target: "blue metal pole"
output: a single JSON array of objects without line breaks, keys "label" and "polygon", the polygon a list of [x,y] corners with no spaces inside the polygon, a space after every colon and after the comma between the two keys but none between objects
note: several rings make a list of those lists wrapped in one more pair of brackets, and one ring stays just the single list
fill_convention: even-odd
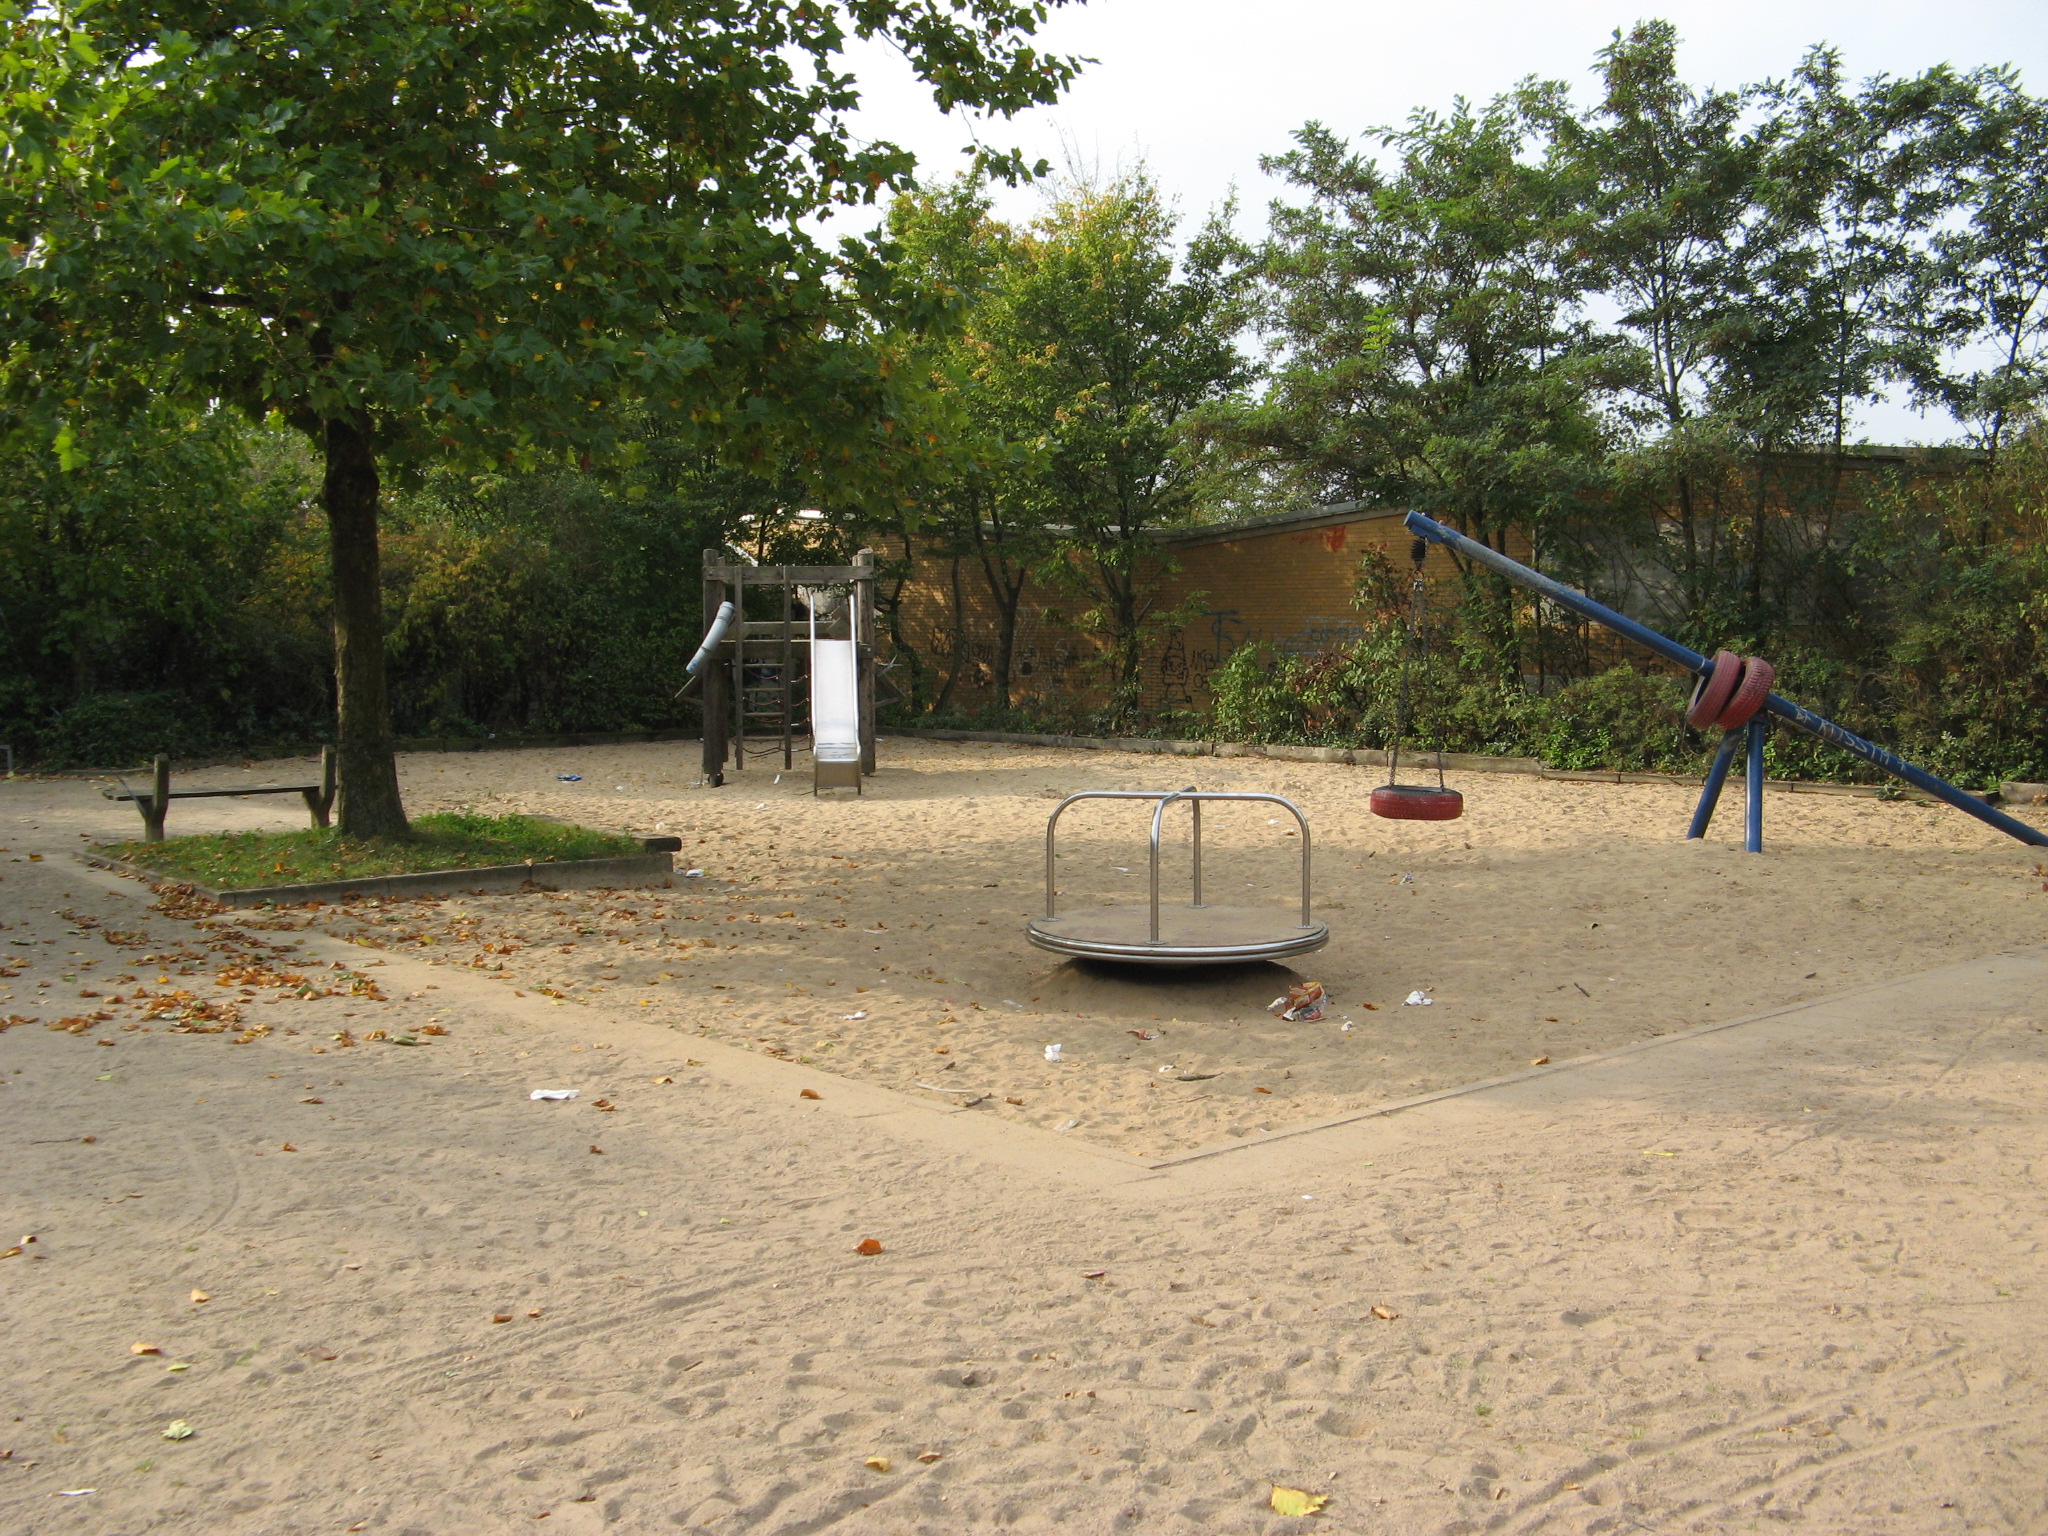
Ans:
[{"label": "blue metal pole", "polygon": [[1687,834],[1687,840],[1701,839],[1706,835],[1742,737],[1739,731],[1725,732],[1718,748]]},{"label": "blue metal pole", "polygon": [[[1698,675],[1708,670],[1709,659],[1566,586],[1418,512],[1409,512],[1403,520],[1410,532],[1444,545],[1578,614],[1611,629]],[[1761,711],[1862,759],[2017,840],[2033,846],[2048,847],[2048,834],[2011,816],[1803,707],[1773,693],[1768,696]]]},{"label": "blue metal pole", "polygon": [[1760,714],[1749,722],[1746,785],[1747,794],[1745,845],[1747,853],[1762,853],[1763,799],[1765,779],[1764,756],[1767,722]]}]

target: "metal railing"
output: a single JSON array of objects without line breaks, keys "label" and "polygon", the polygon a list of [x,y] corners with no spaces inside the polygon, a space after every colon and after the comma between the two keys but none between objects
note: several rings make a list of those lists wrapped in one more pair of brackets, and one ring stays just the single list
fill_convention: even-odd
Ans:
[{"label": "metal railing", "polygon": [[1188,801],[1192,814],[1192,907],[1203,908],[1201,824],[1201,805],[1205,802],[1257,802],[1281,806],[1294,818],[1301,838],[1301,927],[1312,927],[1310,883],[1312,862],[1309,827],[1301,810],[1285,797],[1263,792],[1201,792],[1190,786],[1174,791],[1082,791],[1064,798],[1049,817],[1046,838],[1046,920],[1057,918],[1056,869],[1056,830],[1061,815],[1075,802],[1092,799],[1147,800],[1157,801],[1150,828],[1149,867],[1149,943],[1160,943],[1160,848],[1164,814],[1170,803]]}]

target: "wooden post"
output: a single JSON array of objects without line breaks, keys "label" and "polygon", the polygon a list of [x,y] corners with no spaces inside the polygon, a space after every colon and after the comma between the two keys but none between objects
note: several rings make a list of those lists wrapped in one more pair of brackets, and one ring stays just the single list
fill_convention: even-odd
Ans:
[{"label": "wooden post", "polygon": [[162,842],[165,837],[164,827],[169,795],[170,777],[168,757],[159,754],[153,759],[151,795],[141,808],[145,823],[145,842]]},{"label": "wooden post", "polygon": [[863,774],[875,774],[877,764],[875,737],[876,729],[875,674],[874,550],[865,547],[855,555],[852,599],[851,632],[856,644],[860,767]]},{"label": "wooden post", "polygon": [[732,652],[731,675],[731,764],[737,772],[745,769],[747,727],[746,718],[747,691],[746,656],[745,572],[743,567],[736,565],[728,572],[735,610],[735,620],[730,632]]}]

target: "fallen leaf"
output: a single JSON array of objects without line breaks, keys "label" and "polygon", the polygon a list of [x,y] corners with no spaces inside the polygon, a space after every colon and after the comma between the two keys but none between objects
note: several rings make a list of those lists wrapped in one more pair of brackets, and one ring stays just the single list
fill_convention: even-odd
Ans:
[{"label": "fallen leaf", "polygon": [[1005,1103],[1015,1106],[1022,1106],[1024,1102],[1020,1097],[1010,1096],[1005,1098]]},{"label": "fallen leaf", "polygon": [[607,1099],[600,1098],[593,1101],[592,1107],[601,1111],[611,1112],[616,1110],[617,1106],[613,1104]]},{"label": "fallen leaf", "polygon": [[176,1362],[166,1366],[167,1373],[181,1373],[190,1369],[189,1363],[183,1362]]},{"label": "fallen leaf", "polygon": [[22,1255],[23,1249],[19,1246],[13,1246],[0,1251],[0,1258],[9,1258]]},{"label": "fallen leaf", "polygon": [[191,1438],[196,1432],[187,1421],[180,1419],[171,1421],[162,1432],[162,1437],[168,1440],[179,1441]]},{"label": "fallen leaf", "polygon": [[335,1352],[323,1345],[309,1347],[301,1353],[306,1357],[315,1361],[326,1362],[332,1361],[339,1357]]},{"label": "fallen leaf", "polygon": [[1328,1502],[1327,1496],[1275,1484],[1271,1492],[1271,1507],[1275,1512],[1284,1516],[1306,1516],[1320,1511]]},{"label": "fallen leaf", "polygon": [[160,1346],[151,1343],[137,1342],[130,1345],[131,1355],[138,1356],[161,1355]]},{"label": "fallen leaf", "polygon": [[491,1320],[493,1324],[502,1324],[511,1322],[513,1319],[513,1314],[493,1314]]},{"label": "fallen leaf", "polygon": [[588,1149],[591,1154],[604,1155],[603,1149],[595,1144],[591,1144]]},{"label": "fallen leaf", "polygon": [[303,1104],[318,1105],[324,1103],[324,1099],[320,1097],[305,1097],[298,1101]]},{"label": "fallen leaf", "polygon": [[1125,1032],[1143,1041],[1149,1041],[1159,1038],[1159,1032],[1150,1030],[1129,1030]]},{"label": "fallen leaf", "polygon": [[862,1240],[855,1248],[856,1253],[866,1256],[873,1256],[881,1254],[884,1250],[882,1244],[877,1240],[870,1237]]},{"label": "fallen leaf", "polygon": [[865,1459],[864,1466],[879,1473],[888,1473],[891,1469],[891,1462],[888,1457],[874,1456]]},{"label": "fallen leaf", "polygon": [[930,1465],[942,1459],[943,1453],[936,1451],[926,1451],[918,1455],[917,1461],[923,1464]]},{"label": "fallen leaf", "polygon": [[543,1313],[542,1309],[531,1309],[525,1315],[531,1319],[538,1319],[542,1317]]},{"label": "fallen leaf", "polygon": [[1259,1086],[1254,1088],[1254,1093],[1265,1094],[1271,1094],[1272,1090],[1268,1087]]},{"label": "fallen leaf", "polygon": [[820,1100],[822,1096],[816,1091],[812,1089],[806,1088],[800,1091],[800,1098],[815,1100]]},{"label": "fallen leaf", "polygon": [[293,1144],[286,1142],[281,1145],[281,1150],[287,1152],[295,1152],[298,1150]]},{"label": "fallen leaf", "polygon": [[1550,1056],[1545,1055],[1531,1059],[1530,1065],[1535,1066],[1539,1066],[1549,1064],[1551,1060]]},{"label": "fallen leaf", "polygon": [[1372,1315],[1382,1320],[1389,1321],[1396,1319],[1399,1314],[1383,1305],[1374,1305],[1371,1309]]},{"label": "fallen leaf", "polygon": [[201,1304],[212,1300],[208,1292],[195,1288],[190,1293],[190,1301],[195,1304]]},{"label": "fallen leaf", "polygon": [[675,1079],[671,1076],[662,1076],[652,1080],[656,1085],[669,1084],[673,1084]]},{"label": "fallen leaf", "polygon": [[1084,1271],[1081,1277],[1092,1280],[1101,1279],[1107,1275],[1105,1270]]}]

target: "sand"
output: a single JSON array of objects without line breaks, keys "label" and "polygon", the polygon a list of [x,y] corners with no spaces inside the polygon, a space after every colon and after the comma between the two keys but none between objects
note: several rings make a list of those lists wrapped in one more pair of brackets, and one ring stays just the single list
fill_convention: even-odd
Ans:
[{"label": "sand", "polygon": [[[67,861],[65,846],[127,831],[121,814],[75,783],[0,785],[2,1017],[35,1018],[0,1035],[0,1217],[37,1241],[0,1262],[0,1528],[29,1532],[920,1531],[2037,1530],[2048,1526],[2039,1251],[2048,985],[2039,858],[1948,811],[1880,801],[1772,797],[1766,858],[1681,843],[1683,789],[1470,778],[1464,822],[1403,827],[1366,818],[1358,770],[1240,760],[1187,762],[889,741],[868,797],[824,802],[771,773],[702,791],[675,747],[407,759],[411,805],[517,808],[681,836],[706,888],[431,902],[195,922],[145,910],[146,890]],[[1153,987],[1067,968],[1023,945],[1050,794],[1171,781],[1288,793],[1310,814],[1332,946],[1305,964],[1339,1004],[1320,1026],[1272,1021],[1273,970]],[[1412,1094],[1661,1038],[1669,1042],[1304,1136],[1261,1137]],[[1214,864],[1278,901],[1291,855],[1261,817],[1236,833],[1211,825]],[[1076,822],[1071,890],[1124,900],[1136,841]],[[286,808],[259,801],[174,808],[172,826],[292,824]],[[1270,1513],[1273,1481],[1331,1495],[1313,1522]],[[917,1083],[991,1092],[971,1110]],[[544,1086],[577,1086],[574,1104],[532,1103]],[[1218,1075],[1158,1085],[1164,1063]]]},{"label": "sand", "polygon": [[[682,1028],[909,1092],[982,1101],[980,1112],[1160,1157],[1730,1018],[1840,992],[2048,934],[2040,855],[1944,807],[1844,797],[1772,794],[1766,812],[1767,858],[1740,851],[1741,794],[1731,794],[1712,841],[1683,841],[1694,792],[1682,786],[1563,783],[1513,775],[1463,775],[1470,814],[1455,823],[1390,823],[1365,808],[1374,773],[1342,766],[1244,759],[1189,760],[892,739],[864,796],[812,797],[808,774],[751,768],[718,790],[700,788],[690,745],[411,756],[405,767],[413,808],[514,810],[684,838],[683,866],[705,872],[678,892],[488,897],[356,907],[322,929],[380,947],[431,953],[567,997],[626,1004]],[[1029,946],[1022,930],[1043,903],[1044,821],[1058,798],[1079,789],[1185,785],[1286,795],[1309,817],[1317,914],[1333,932],[1327,949],[1294,962],[1158,974],[1075,964]],[[1287,909],[1298,893],[1298,841],[1269,806],[1209,806],[1205,826],[1207,897]],[[1078,805],[1062,820],[1061,901],[1145,901],[1145,809],[1098,802]],[[1301,979],[1322,981],[1333,1003],[1323,1023],[1281,1022],[1265,1006]],[[1165,897],[1188,899],[1185,822],[1161,878]],[[284,825],[289,809],[246,802]]]}]

